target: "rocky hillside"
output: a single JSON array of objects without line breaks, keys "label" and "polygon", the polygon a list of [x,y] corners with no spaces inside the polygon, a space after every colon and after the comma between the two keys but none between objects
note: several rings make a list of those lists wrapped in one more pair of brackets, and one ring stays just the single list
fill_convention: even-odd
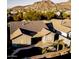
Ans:
[{"label": "rocky hillside", "polygon": [[25,10],[26,9],[30,8],[28,9],[40,10],[44,10],[42,11],[48,10],[52,10],[56,8],[54,3],[50,1],[38,1],[40,2],[36,2],[32,5],[27,8],[25,6]]},{"label": "rocky hillside", "polygon": [[48,1],[41,1],[35,2],[35,3],[31,5],[21,6],[16,6],[10,9],[15,10],[31,10],[29,9],[33,10],[44,11],[56,10],[54,9],[61,10],[70,10],[71,8],[71,2],[70,1],[66,2],[59,3],[55,4],[51,1],[50,0]]},{"label": "rocky hillside", "polygon": [[57,5],[57,9],[60,10],[70,10],[71,8],[71,2],[69,1],[67,2],[66,2],[55,4]]}]

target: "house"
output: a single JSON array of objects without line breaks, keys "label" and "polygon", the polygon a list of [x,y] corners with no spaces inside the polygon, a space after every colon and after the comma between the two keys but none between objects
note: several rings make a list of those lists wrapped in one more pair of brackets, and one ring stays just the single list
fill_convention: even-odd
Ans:
[{"label": "house", "polygon": [[16,10],[12,10],[11,13],[11,14],[15,15],[13,14],[17,14],[17,11]]},{"label": "house", "polygon": [[62,33],[60,34],[64,36],[67,37],[68,32],[72,31],[71,30],[71,20],[52,20],[53,27],[58,31]]},{"label": "house", "polygon": [[[56,19],[55,20],[52,20],[52,23],[55,29],[67,33],[68,32],[72,29],[70,27],[71,26],[71,23],[70,23],[71,21],[67,20],[67,21],[64,21],[64,20],[56,20]],[[68,21],[68,22],[67,22]],[[69,22],[69,23],[68,23]],[[68,26],[68,27],[67,27]]]},{"label": "house", "polygon": [[[9,25],[10,26],[11,34],[10,34],[10,38],[12,41],[13,44],[25,44],[26,45],[36,44],[38,41],[42,40],[41,38],[42,38],[42,36],[46,35],[47,34],[51,31],[46,30],[49,28],[45,25],[46,24],[40,21],[31,21],[31,22],[25,23],[22,21],[22,22],[11,22]],[[12,30],[11,29],[12,29]],[[35,36],[34,35],[35,35]],[[33,37],[34,36],[34,37]],[[37,36],[37,37],[36,36]]]},{"label": "house", "polygon": [[55,16],[60,16],[61,15],[61,11],[57,11],[55,14],[57,15]]}]

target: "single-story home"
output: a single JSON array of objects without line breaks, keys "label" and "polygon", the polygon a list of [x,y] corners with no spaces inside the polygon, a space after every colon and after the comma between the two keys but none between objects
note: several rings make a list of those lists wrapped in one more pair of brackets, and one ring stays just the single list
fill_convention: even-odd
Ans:
[{"label": "single-story home", "polygon": [[67,35],[71,30],[71,20],[58,20],[54,19],[56,20],[52,20],[53,27],[58,31],[61,32],[62,35],[66,37],[67,37]]},{"label": "single-story home", "polygon": [[[59,31],[65,32],[66,33],[70,31],[71,31],[70,25],[71,27],[71,21],[69,20],[64,21],[66,20],[58,20],[54,19],[56,20],[52,20],[52,23],[55,29]],[[67,28],[67,26],[68,26],[68,27]]]},{"label": "single-story home", "polygon": [[[35,44],[40,41],[45,42],[51,41],[52,43],[54,40],[55,38],[56,40],[55,35],[57,38],[56,34],[50,31],[49,30],[45,23],[44,23],[41,21],[32,21],[28,23],[20,22],[11,22],[9,26],[10,26],[11,33],[10,36],[10,40],[12,40],[12,44],[21,44],[28,45]],[[12,30],[11,31],[11,29],[12,29]]]}]

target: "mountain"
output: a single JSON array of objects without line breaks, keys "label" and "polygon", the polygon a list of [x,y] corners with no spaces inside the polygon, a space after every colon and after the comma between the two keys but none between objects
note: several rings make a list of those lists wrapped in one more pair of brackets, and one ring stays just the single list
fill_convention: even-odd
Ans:
[{"label": "mountain", "polygon": [[71,2],[69,1],[67,2],[57,3],[56,5],[58,10],[71,10]]},{"label": "mountain", "polygon": [[26,10],[31,10],[44,11],[48,11],[57,9],[58,10],[70,10],[71,8],[71,2],[70,1],[66,2],[59,3],[55,4],[51,1],[49,0],[45,0],[47,1],[39,1],[34,3],[34,4],[23,6],[16,6],[10,9],[15,10],[21,10],[19,11]]},{"label": "mountain", "polygon": [[29,9],[28,8],[30,9],[37,10],[44,10],[42,11],[49,10],[56,9],[55,4],[53,2],[49,1],[38,1],[40,2],[36,2],[27,8],[25,6],[25,9]]}]

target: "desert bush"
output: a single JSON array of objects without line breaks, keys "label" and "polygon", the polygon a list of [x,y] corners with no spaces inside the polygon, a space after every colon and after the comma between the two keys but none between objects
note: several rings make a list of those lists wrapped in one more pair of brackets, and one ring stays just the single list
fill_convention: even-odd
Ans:
[{"label": "desert bush", "polygon": [[53,17],[54,19],[54,14],[55,16],[54,12],[47,12],[46,15],[48,20],[52,19]]},{"label": "desert bush", "polygon": [[14,21],[19,21],[23,20],[23,13],[21,12],[17,12],[16,14],[12,14],[11,17],[12,17]]},{"label": "desert bush", "polygon": [[70,18],[70,15],[64,12],[62,12],[62,18],[67,19],[65,18]]},{"label": "desert bush", "polygon": [[23,15],[23,19],[28,20],[40,20],[40,13],[35,11],[30,10],[29,12],[25,12]]}]

